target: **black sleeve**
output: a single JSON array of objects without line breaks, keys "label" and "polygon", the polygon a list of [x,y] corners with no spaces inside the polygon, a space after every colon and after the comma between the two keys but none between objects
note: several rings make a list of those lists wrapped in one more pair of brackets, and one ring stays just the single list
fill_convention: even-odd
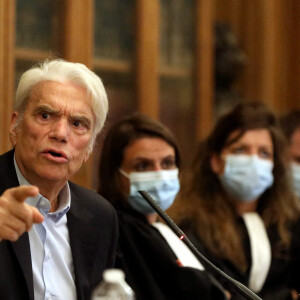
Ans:
[{"label": "black sleeve", "polygon": [[221,299],[223,300],[225,296],[218,288],[213,285],[207,273],[193,268],[181,267],[178,263],[175,255],[164,239],[156,229],[145,222],[124,216],[119,214],[120,232],[119,251],[117,258],[116,266],[124,270],[126,275],[126,279],[136,293],[136,300],[163,300],[168,299],[172,300],[187,299]]}]

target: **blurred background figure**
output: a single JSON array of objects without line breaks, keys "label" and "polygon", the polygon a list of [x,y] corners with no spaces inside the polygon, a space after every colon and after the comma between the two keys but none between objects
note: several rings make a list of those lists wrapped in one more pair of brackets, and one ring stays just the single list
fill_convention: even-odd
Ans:
[{"label": "blurred background figure", "polygon": [[[293,256],[299,249],[299,238],[293,234],[297,228],[299,216],[299,206],[290,187],[285,149],[285,141],[275,116],[261,103],[243,103],[236,106],[232,111],[220,118],[210,135],[200,146],[193,163],[192,172],[180,191],[178,197],[169,213],[198,248],[202,252],[224,271],[250,288],[264,299],[291,299],[292,294],[297,300],[298,294],[295,290],[300,283],[291,283],[293,275],[299,278],[298,269],[295,274],[291,274],[291,267],[298,264],[298,258]],[[232,290],[232,299],[241,299]],[[225,287],[231,290],[224,282]]]},{"label": "blurred background figure", "polygon": [[215,25],[214,31],[215,35],[214,51],[215,63],[214,73],[215,77],[215,98],[216,108],[215,115],[218,116],[224,113],[243,100],[240,92],[235,85],[236,81],[240,78],[247,64],[248,57],[239,44],[238,40],[231,27],[228,23],[218,21]]},{"label": "blurred background figure", "polygon": [[120,234],[119,245],[119,254],[116,261],[116,268],[122,268],[126,275],[126,279],[135,292],[138,299],[224,299],[224,294],[217,287],[212,284],[210,277],[177,236],[173,238],[167,227],[157,221],[158,217],[156,213],[140,195],[137,190],[145,190],[157,201],[163,209],[169,208],[172,204],[179,189],[178,169],[180,165],[180,156],[177,142],[171,132],[162,124],[145,115],[137,113],[123,119],[111,127],[104,141],[99,170],[100,183],[99,192],[106,197],[114,206],[118,213]]},{"label": "blurred background figure", "polygon": [[291,163],[291,172],[294,190],[297,196],[300,197],[300,110],[292,110],[287,113],[281,117],[281,125],[285,135],[288,141]]}]

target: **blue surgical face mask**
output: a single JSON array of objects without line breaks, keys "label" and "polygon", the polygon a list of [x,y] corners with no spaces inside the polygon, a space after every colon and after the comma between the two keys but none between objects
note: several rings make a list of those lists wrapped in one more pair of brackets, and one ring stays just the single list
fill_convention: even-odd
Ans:
[{"label": "blue surgical face mask", "polygon": [[221,183],[225,191],[234,199],[246,202],[250,202],[255,200],[263,194],[267,188],[269,188],[273,183],[273,162],[271,161],[259,158],[257,155],[227,155],[225,159],[225,165],[224,174],[220,176]]},{"label": "blue surgical face mask", "polygon": [[142,197],[138,191],[145,191],[149,193],[152,198],[156,201],[163,210],[165,210],[171,206],[179,190],[180,186],[178,176],[178,169],[144,172],[133,172],[129,174],[120,169],[120,173],[129,179],[130,183],[130,192],[128,200],[129,204],[136,210],[143,214],[150,214],[155,213],[154,209],[148,204],[146,200]]},{"label": "blue surgical face mask", "polygon": [[299,198],[300,196],[300,165],[295,163],[292,163],[291,166],[292,179],[293,187],[295,193]]}]

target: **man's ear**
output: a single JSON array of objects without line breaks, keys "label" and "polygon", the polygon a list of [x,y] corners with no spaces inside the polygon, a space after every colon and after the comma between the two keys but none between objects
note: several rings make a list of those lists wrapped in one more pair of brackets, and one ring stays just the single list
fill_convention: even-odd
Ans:
[{"label": "man's ear", "polygon": [[18,122],[19,112],[15,111],[12,113],[11,120],[11,121],[9,133],[10,141],[14,148],[17,142],[17,134],[18,126],[16,126],[17,120]]},{"label": "man's ear", "polygon": [[212,171],[218,175],[219,175],[223,174],[224,166],[224,162],[218,154],[215,153],[211,155],[210,160],[210,164]]}]

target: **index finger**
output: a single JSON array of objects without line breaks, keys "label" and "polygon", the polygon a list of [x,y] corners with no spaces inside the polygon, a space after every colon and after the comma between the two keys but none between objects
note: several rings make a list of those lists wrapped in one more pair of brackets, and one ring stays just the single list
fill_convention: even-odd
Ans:
[{"label": "index finger", "polygon": [[24,185],[22,186],[21,186],[9,189],[4,192],[3,196],[4,196],[7,198],[13,198],[20,202],[24,202],[28,197],[33,197],[39,194],[39,189],[35,186],[30,186]]}]

